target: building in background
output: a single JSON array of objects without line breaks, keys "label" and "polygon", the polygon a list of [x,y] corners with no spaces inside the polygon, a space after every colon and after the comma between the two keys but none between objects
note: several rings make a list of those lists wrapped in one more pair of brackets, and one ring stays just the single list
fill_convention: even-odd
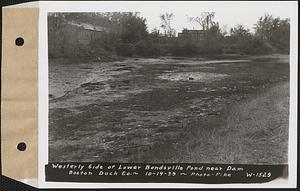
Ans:
[{"label": "building in background", "polygon": [[183,29],[181,33],[178,33],[178,38],[184,39],[187,40],[191,40],[195,41],[202,40],[204,36],[205,32],[204,30],[189,30],[185,28],[186,29]]},{"label": "building in background", "polygon": [[83,22],[68,21],[60,22],[60,28],[55,28],[53,27],[49,29],[48,36],[49,41],[48,45],[49,49],[49,57],[59,57],[67,55],[70,55],[70,58],[81,54],[86,55],[91,53],[91,42],[101,37],[106,29],[103,27]]},{"label": "building in background", "polygon": [[87,23],[79,23],[71,21],[68,22],[69,26],[69,30],[73,31],[71,32],[76,32],[76,37],[80,45],[88,46],[92,40],[94,40],[100,37],[102,33],[106,29],[103,27],[94,25]]}]

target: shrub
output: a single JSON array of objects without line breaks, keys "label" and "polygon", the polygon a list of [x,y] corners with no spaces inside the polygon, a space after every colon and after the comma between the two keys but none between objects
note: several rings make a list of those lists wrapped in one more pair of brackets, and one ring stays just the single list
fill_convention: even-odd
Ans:
[{"label": "shrub", "polygon": [[189,42],[185,42],[182,47],[182,55],[193,55],[197,54],[197,48],[198,48],[196,44],[192,42],[188,41]]},{"label": "shrub", "polygon": [[130,57],[134,55],[135,53],[135,48],[133,44],[129,43],[121,43],[117,45],[116,50],[117,54],[121,56],[125,56]]},{"label": "shrub", "polygon": [[272,53],[272,49],[266,42],[261,39],[254,37],[252,39],[247,42],[247,44],[245,44],[242,50],[243,53],[250,54],[258,55],[261,54],[268,54]]},{"label": "shrub", "polygon": [[164,55],[164,51],[165,52],[162,47],[158,44],[155,44],[153,43],[149,40],[142,40],[135,44],[135,46],[136,54],[140,56],[153,56]]},{"label": "shrub", "polygon": [[199,42],[197,50],[197,54],[202,55],[200,54],[212,55],[217,54],[221,54],[223,51],[223,45],[222,41],[217,42],[219,41],[217,39],[213,40],[204,40],[200,42]]},{"label": "shrub", "polygon": [[148,56],[150,55],[149,46],[149,42],[148,42],[145,40],[140,40],[142,41],[137,42],[135,46],[136,52],[137,55],[144,56]]}]

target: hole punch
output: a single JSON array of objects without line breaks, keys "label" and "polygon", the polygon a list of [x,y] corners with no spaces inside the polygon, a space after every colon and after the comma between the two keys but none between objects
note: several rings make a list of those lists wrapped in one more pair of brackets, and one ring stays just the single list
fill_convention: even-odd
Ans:
[{"label": "hole punch", "polygon": [[26,149],[26,143],[22,142],[17,145],[17,149],[20,151],[25,151]]},{"label": "hole punch", "polygon": [[18,46],[23,46],[24,44],[24,39],[22,37],[18,37],[15,41],[15,44]]}]

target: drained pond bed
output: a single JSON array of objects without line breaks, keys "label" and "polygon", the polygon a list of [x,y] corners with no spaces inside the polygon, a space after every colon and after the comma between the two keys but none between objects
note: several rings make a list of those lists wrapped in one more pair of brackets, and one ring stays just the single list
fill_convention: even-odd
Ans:
[{"label": "drained pond bed", "polygon": [[[68,161],[72,160],[88,162],[176,162],[257,163],[287,163],[285,143],[288,137],[288,105],[289,63],[281,59],[267,59],[261,60],[248,57],[240,60],[155,59],[129,59],[124,61],[100,63],[64,64],[49,60],[49,161]],[[263,157],[262,153],[271,153],[271,161]],[[266,145],[266,149],[261,149],[261,144]],[[275,108],[274,103],[278,103]]]}]

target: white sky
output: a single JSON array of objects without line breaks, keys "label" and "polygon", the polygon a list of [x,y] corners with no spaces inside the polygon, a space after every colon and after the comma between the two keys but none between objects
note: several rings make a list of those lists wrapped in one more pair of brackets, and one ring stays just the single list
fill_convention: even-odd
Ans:
[{"label": "white sky", "polygon": [[247,28],[252,29],[254,24],[256,23],[259,17],[267,13],[271,14],[276,17],[278,16],[282,18],[290,18],[293,6],[289,1],[288,3],[282,2],[273,2],[269,1],[270,2],[205,2],[207,3],[201,2],[172,2],[164,2],[157,5],[153,5],[150,7],[144,7],[140,15],[147,19],[147,23],[149,31],[156,27],[160,28],[159,27],[161,22],[159,16],[165,12],[174,13],[175,16],[172,22],[173,27],[175,28],[177,32],[181,31],[184,28],[195,29],[199,29],[199,25],[195,23],[188,22],[187,16],[191,17],[200,15],[201,12],[205,12],[210,11],[216,12],[215,17],[215,21],[219,22],[221,28],[225,25],[228,31],[232,27],[237,24],[244,24]]},{"label": "white sky", "polygon": [[173,26],[179,33],[183,28],[196,29],[200,28],[196,24],[188,22],[187,17],[196,16],[200,15],[203,12],[216,12],[215,21],[219,22],[221,28],[225,25],[227,25],[227,30],[237,24],[244,24],[247,28],[252,29],[254,24],[256,23],[259,17],[267,13],[271,14],[276,17],[278,16],[282,18],[289,18],[296,13],[295,12],[297,5],[297,1],[91,1],[93,2],[85,1],[58,1],[52,2],[42,1],[39,2],[41,7],[45,7],[50,12],[140,12],[143,17],[147,19],[147,23],[149,31],[156,27],[160,28],[161,22],[159,16],[164,13],[174,13],[175,17],[172,23]]}]

